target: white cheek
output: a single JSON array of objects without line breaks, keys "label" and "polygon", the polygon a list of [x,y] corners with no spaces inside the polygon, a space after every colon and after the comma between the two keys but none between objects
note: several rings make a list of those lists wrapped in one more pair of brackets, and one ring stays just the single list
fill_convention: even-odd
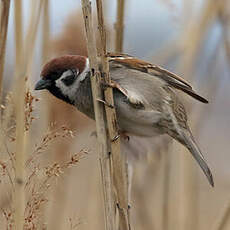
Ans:
[{"label": "white cheek", "polygon": [[70,89],[70,87],[65,85],[61,80],[61,78],[59,78],[59,79],[55,81],[55,84],[57,88],[59,88],[63,95],[68,96],[69,98],[70,94],[69,96],[70,91],[69,93]]},{"label": "white cheek", "polygon": [[73,74],[71,70],[68,70],[64,72],[60,78],[55,81],[56,87],[59,88],[63,95],[68,96],[68,97],[72,102],[75,98],[76,92],[79,86],[79,81],[77,78],[75,81],[72,85],[68,86],[65,85],[62,80],[63,79],[67,76]]},{"label": "white cheek", "polygon": [[80,82],[84,80],[87,75],[89,71],[89,62],[87,58],[86,63],[86,67],[83,72],[79,75],[72,85],[68,86],[65,85],[62,81],[62,79],[69,75],[73,74],[71,70],[68,70],[64,72],[60,78],[55,81],[56,87],[58,87],[62,93],[62,94],[66,96],[72,101],[74,101],[75,100],[77,95],[77,91],[80,86]]},{"label": "white cheek", "polygon": [[70,87],[65,85],[62,81],[62,79],[63,79],[67,76],[72,74],[71,70],[68,70],[64,72],[59,79],[58,78],[55,82],[56,87],[60,89],[63,95],[68,96],[69,98],[70,94],[69,93]]}]

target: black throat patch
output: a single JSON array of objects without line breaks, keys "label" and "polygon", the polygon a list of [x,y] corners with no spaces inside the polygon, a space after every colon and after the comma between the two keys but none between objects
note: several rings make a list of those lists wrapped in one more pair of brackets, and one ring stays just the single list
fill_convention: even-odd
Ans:
[{"label": "black throat patch", "polygon": [[74,105],[74,102],[69,99],[70,98],[62,94],[61,90],[54,85],[53,85],[47,89],[49,92],[58,98],[64,101],[69,104]]}]

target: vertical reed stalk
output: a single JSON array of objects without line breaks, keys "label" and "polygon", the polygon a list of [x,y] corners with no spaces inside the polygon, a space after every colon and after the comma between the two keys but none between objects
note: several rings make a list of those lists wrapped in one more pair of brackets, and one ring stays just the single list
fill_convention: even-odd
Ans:
[{"label": "vertical reed stalk", "polygon": [[44,2],[43,11],[43,28],[42,49],[42,63],[45,63],[47,60],[49,56],[49,52],[50,36],[50,21],[49,8],[50,10],[49,4],[49,0],[45,0]]},{"label": "vertical reed stalk", "polygon": [[[5,56],[6,45],[8,26],[8,22],[10,6],[10,0],[3,0],[1,1],[0,10],[1,15],[0,22],[0,105],[2,102],[2,93],[3,87],[2,85],[4,72]],[[4,138],[4,134],[2,132],[2,112],[0,109],[0,149],[1,149]]]},{"label": "vertical reed stalk", "polygon": [[124,27],[124,18],[125,4],[125,0],[117,0],[117,13],[115,27],[115,33],[116,31],[115,38],[115,51],[119,53],[121,53],[123,51],[123,47]]},{"label": "vertical reed stalk", "polygon": [[103,190],[104,201],[105,217],[105,230],[115,230],[115,203],[113,191],[112,175],[111,170],[111,165],[110,148],[108,138],[106,120],[105,114],[104,107],[98,100],[99,99],[103,100],[103,96],[102,91],[100,86],[101,78],[98,65],[96,49],[92,21],[92,13],[91,2],[88,0],[82,0],[82,8],[85,25],[86,36],[87,40],[87,45],[88,53],[92,76],[91,77],[92,92],[93,96],[94,104],[95,117],[96,121],[97,139],[98,139],[100,155],[101,171]]},{"label": "vertical reed stalk", "polygon": [[226,0],[224,0],[222,4],[222,6],[219,11],[219,18],[222,25],[222,33],[223,41],[225,49],[226,56],[229,62],[230,60],[230,26],[230,17],[228,12],[229,12],[230,7],[230,3]]},{"label": "vertical reed stalk", "polygon": [[[16,51],[15,56],[15,69],[14,73],[18,73],[18,71],[20,67],[19,59],[20,59],[22,48],[22,25],[21,10],[22,12],[21,5],[21,0],[19,0],[14,2],[15,6],[14,7],[14,20],[15,38],[15,47]],[[10,104],[8,104],[5,111],[4,112],[4,116],[5,118],[3,124],[1,120],[0,126],[2,125],[2,129],[0,128],[0,130],[2,130],[6,129],[8,125],[9,118],[12,111],[12,105]],[[1,142],[3,143],[5,138],[4,137],[0,137],[0,142]],[[0,64],[0,65],[3,64],[2,60]],[[0,55],[3,54],[1,51]],[[0,143],[0,147],[1,146],[3,145]],[[0,90],[1,92],[1,88]]]},{"label": "vertical reed stalk", "polygon": [[[16,105],[16,150],[17,150],[15,164],[15,183],[14,206],[14,229],[22,230],[24,225],[24,215],[25,205],[24,182],[25,178],[24,165],[25,160],[24,157],[24,112],[23,114],[24,108],[24,96],[25,92],[24,85],[25,83],[22,78],[22,83],[23,87],[22,88],[21,99],[18,98]],[[22,11],[21,0],[15,1],[14,18],[15,22],[14,27],[15,25],[15,65],[16,75],[20,72],[22,62],[21,58],[23,54],[22,53],[23,49],[22,36]],[[16,91],[15,99],[17,94],[19,90]]]},{"label": "vertical reed stalk", "polygon": [[23,48],[23,38],[22,33],[23,29],[22,18],[22,0],[16,0],[18,1],[14,1],[15,6],[14,9],[14,21],[15,39],[15,53],[16,51],[15,60],[15,72],[17,73],[20,68]]},{"label": "vertical reed stalk", "polygon": [[[128,196],[127,179],[126,160],[124,156],[125,155],[121,155],[120,148],[120,139],[111,142],[112,164],[114,180],[114,187],[116,190],[117,199],[119,208],[118,207],[119,217],[119,229],[122,230],[130,229],[128,214]],[[98,49],[100,54],[102,66],[101,76],[104,76],[103,80],[108,84],[111,84],[111,81],[109,73],[109,65],[108,60],[106,56],[107,53],[106,48],[106,33],[104,24],[103,9],[101,0],[97,0],[97,7],[98,25],[100,37],[100,49]],[[111,108],[106,106],[105,108],[110,140],[111,140],[118,135],[118,131],[116,113],[115,108]],[[110,105],[114,106],[113,92],[112,88],[108,88],[104,91],[105,101]]]},{"label": "vertical reed stalk", "polygon": [[[126,201],[128,204],[130,197],[128,197],[130,195],[128,190],[128,194],[124,193],[127,192],[128,188],[130,185],[128,185],[129,176],[131,176],[132,175],[128,175],[128,168],[126,163],[124,166],[124,159],[119,159],[123,160],[123,162],[121,160],[120,165],[121,169],[120,168],[120,173],[123,179],[120,183],[121,184],[116,187],[118,190],[120,186],[123,186],[123,191],[121,188],[120,193],[118,193],[118,200],[120,199],[119,197],[126,196],[127,200],[123,199],[123,211],[119,210],[120,220],[120,229],[123,229],[124,227],[128,228],[128,225],[130,229],[130,217],[128,209],[127,211]],[[115,52],[122,53],[123,51],[124,31],[124,20],[125,4],[125,0],[117,0],[117,14],[115,26]],[[119,160],[117,159],[114,163],[116,165],[112,166],[115,168],[118,167]],[[119,174],[118,172],[115,176],[116,176],[120,175]],[[123,177],[126,176],[126,179]],[[117,176],[117,180],[119,179]],[[127,183],[126,185],[123,183]]]},{"label": "vertical reed stalk", "polygon": [[[46,63],[49,57],[49,53],[50,51],[49,47],[50,41],[50,13],[49,15],[50,7],[50,1],[48,0],[44,0],[43,9],[42,8],[43,13],[42,22],[42,49],[41,60],[43,65]],[[50,121],[50,116],[51,118],[50,111],[51,113],[50,108],[51,107],[50,102],[49,100],[45,100],[45,98],[42,98],[42,103],[44,103],[42,106],[43,110],[45,113],[43,125],[46,126],[47,126]],[[44,204],[40,209],[41,217],[40,219],[42,223],[45,223],[47,220],[46,216],[47,212],[47,208]],[[56,219],[57,224],[60,224],[60,221],[62,221],[62,218],[60,218],[60,214],[58,211],[58,215],[59,215]],[[52,209],[50,213],[54,213]]]},{"label": "vertical reed stalk", "polygon": [[0,34],[1,38],[0,39],[0,101],[1,103],[2,90],[2,86],[4,70],[5,56],[6,45],[8,26],[8,22],[10,6],[10,0],[1,0],[1,11],[0,28]]},{"label": "vertical reed stalk", "polygon": [[[25,180],[25,169],[26,147],[25,117],[24,109],[25,105],[26,78],[32,62],[33,53],[34,49],[36,34],[42,6],[44,0],[41,0],[39,3],[33,2],[32,9],[38,12],[32,12],[31,14],[29,27],[26,34],[25,43],[23,53],[23,60],[18,59],[20,68],[16,74],[16,83],[13,90],[14,94],[14,100],[16,107],[16,143],[15,166],[15,183],[14,206],[15,210],[14,215],[14,225],[15,229],[19,230],[23,229],[24,222],[25,200],[25,192],[24,188]],[[19,44],[19,42],[16,42],[17,45],[21,46],[23,44]],[[17,47],[16,50],[20,50],[22,48]],[[20,12],[21,7],[17,8]],[[18,16],[22,13],[18,12]],[[36,6],[39,5],[39,7]]]},{"label": "vertical reed stalk", "polygon": [[45,0],[40,0],[39,2],[33,1],[31,3],[31,9],[32,9],[30,17],[30,22],[28,30],[26,34],[25,40],[24,51],[25,58],[24,59],[24,63],[25,69],[24,69],[26,74],[30,73],[31,68],[33,59],[34,49],[36,38],[38,27],[43,7]]}]

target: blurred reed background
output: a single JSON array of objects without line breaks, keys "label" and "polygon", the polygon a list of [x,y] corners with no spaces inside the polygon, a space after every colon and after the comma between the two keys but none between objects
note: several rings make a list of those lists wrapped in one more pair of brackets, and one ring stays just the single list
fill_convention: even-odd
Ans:
[{"label": "blurred reed background", "polygon": [[[33,91],[34,82],[38,79],[42,64],[52,57],[64,54],[87,55],[84,33],[84,29],[80,1],[72,0],[61,1],[49,0],[30,1],[26,0],[1,0],[0,37],[0,71],[1,105],[0,142],[0,229],[41,229],[104,229],[103,216],[102,193],[96,141],[91,132],[95,130],[95,124],[75,109],[44,92],[37,94]],[[183,98],[186,104],[191,128],[214,174],[215,188],[211,188],[195,162],[190,155],[182,146],[166,137],[161,137],[154,140],[134,139],[130,141],[137,147],[131,151],[148,152],[147,156],[135,162],[131,206],[131,222],[134,229],[188,230],[199,229],[225,230],[230,228],[230,156],[229,151],[230,121],[230,86],[229,82],[230,46],[230,2],[226,0],[213,1],[209,0],[159,0],[151,1],[126,0],[124,8],[124,37],[123,52],[127,53],[163,66],[187,79],[210,103],[206,105],[201,104],[188,97]],[[104,0],[109,46],[111,50],[122,50],[115,31],[115,22],[123,17],[116,9],[117,0]],[[7,28],[7,12],[9,6],[8,34],[4,51]]]}]

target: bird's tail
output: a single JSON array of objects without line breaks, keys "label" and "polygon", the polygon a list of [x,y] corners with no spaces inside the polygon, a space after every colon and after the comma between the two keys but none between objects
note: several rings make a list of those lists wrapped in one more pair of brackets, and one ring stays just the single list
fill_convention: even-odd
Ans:
[{"label": "bird's tail", "polygon": [[171,107],[167,107],[169,113],[172,120],[173,126],[174,127],[169,130],[168,134],[175,139],[185,146],[191,153],[195,160],[196,160],[206,176],[211,186],[214,187],[214,183],[212,174],[198,146],[195,141],[189,128],[186,122],[186,119],[182,119],[184,122],[183,126],[178,122],[176,117]]},{"label": "bird's tail", "polygon": [[211,171],[208,166],[198,146],[195,141],[189,128],[185,129],[182,129],[181,127],[178,138],[173,137],[176,139],[181,143],[190,151],[192,155],[198,163],[201,168],[206,176],[211,186],[214,187],[214,183],[213,178]]}]

